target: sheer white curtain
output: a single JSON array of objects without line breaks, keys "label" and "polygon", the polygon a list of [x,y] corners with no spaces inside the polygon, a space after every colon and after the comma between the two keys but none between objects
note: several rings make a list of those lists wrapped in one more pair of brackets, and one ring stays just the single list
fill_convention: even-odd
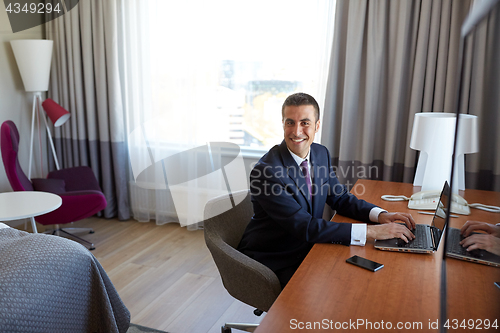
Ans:
[{"label": "sheer white curtain", "polygon": [[289,93],[304,91],[314,95],[323,105],[331,41],[333,34],[334,1],[263,1],[197,0],[181,1],[141,0],[129,1],[121,0],[121,7],[119,47],[123,50],[122,76],[125,83],[123,94],[126,100],[128,119],[129,149],[133,178],[130,182],[132,211],[135,218],[140,221],[156,220],[157,225],[175,221],[191,229],[200,226],[206,201],[213,197],[248,188],[247,175],[240,146],[253,146],[263,150],[282,141],[281,104]]}]

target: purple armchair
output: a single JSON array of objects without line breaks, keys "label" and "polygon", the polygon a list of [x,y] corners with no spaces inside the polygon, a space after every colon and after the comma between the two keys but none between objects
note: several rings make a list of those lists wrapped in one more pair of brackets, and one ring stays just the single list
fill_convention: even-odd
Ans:
[{"label": "purple armchair", "polygon": [[[62,198],[62,205],[54,211],[35,218],[37,222],[43,225],[55,225],[55,229],[50,232],[54,234],[64,233],[88,245],[90,250],[95,249],[93,244],[67,231],[74,228],[59,228],[59,224],[65,224],[80,220],[91,216],[105,208],[107,203],[93,172],[90,168],[85,166],[70,168],[54,171],[49,173],[47,179],[33,179],[30,181],[21,169],[18,159],[19,133],[15,124],[11,121],[5,121],[2,125],[0,131],[0,143],[3,162],[7,177],[13,190],[16,191],[41,191],[54,193],[58,195]],[[91,233],[93,233],[92,229],[85,229]]]}]

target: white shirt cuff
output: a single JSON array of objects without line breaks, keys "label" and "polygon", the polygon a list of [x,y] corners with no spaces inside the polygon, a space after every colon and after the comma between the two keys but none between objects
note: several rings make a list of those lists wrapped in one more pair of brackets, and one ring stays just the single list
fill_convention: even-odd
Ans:
[{"label": "white shirt cuff", "polygon": [[371,222],[379,222],[378,218],[380,213],[384,212],[388,212],[387,211],[378,207],[373,207],[375,208],[372,208],[369,214],[369,218]]},{"label": "white shirt cuff", "polygon": [[352,223],[351,236],[351,245],[364,246],[366,242],[367,224],[355,223],[353,225]]}]

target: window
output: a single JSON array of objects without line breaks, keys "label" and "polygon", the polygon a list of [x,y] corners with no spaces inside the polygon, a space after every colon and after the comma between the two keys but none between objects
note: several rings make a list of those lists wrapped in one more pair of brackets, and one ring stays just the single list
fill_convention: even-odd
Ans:
[{"label": "window", "polygon": [[215,140],[232,142],[246,148],[267,149],[282,141],[281,106],[285,98],[293,92],[304,91],[314,96],[322,107],[324,97],[333,29],[334,1],[289,0],[253,1],[217,0],[161,1],[149,1],[149,36],[144,45],[149,44],[152,100],[155,116],[162,118],[166,125],[173,120],[188,123],[187,129],[173,129],[169,126],[167,131],[156,131],[158,135],[168,136],[168,140],[191,141],[202,143]]}]

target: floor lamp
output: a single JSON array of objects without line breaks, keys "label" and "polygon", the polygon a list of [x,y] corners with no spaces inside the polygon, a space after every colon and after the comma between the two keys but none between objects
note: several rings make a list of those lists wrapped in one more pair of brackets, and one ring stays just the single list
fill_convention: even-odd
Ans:
[{"label": "floor lamp", "polygon": [[[12,40],[11,44],[14,54],[22,79],[26,91],[34,93],[33,98],[29,163],[28,178],[31,179],[31,175],[34,139],[35,115],[38,110],[39,117],[43,117],[47,131],[57,170],[60,169],[51,134],[47,122],[46,117],[41,114],[42,102],[42,92],[48,91],[53,44],[53,40]],[[62,125],[70,116],[69,112],[65,110],[52,100],[48,99],[42,105],[56,127]]]}]

